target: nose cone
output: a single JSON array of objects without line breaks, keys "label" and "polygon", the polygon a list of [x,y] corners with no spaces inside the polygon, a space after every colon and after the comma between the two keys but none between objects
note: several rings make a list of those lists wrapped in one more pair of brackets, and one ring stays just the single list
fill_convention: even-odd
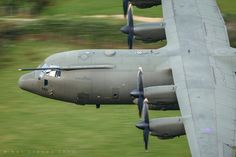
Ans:
[{"label": "nose cone", "polygon": [[129,26],[125,25],[127,26],[124,26],[119,30],[125,34],[128,34],[129,32]]},{"label": "nose cone", "polygon": [[148,127],[148,124],[142,121],[141,121],[137,123],[136,126],[137,128],[143,130],[147,127]]},{"label": "nose cone", "polygon": [[19,87],[24,90],[31,92],[34,92],[35,90],[35,84],[36,80],[34,76],[34,75],[33,71],[32,73],[28,73],[21,76],[18,82]]}]

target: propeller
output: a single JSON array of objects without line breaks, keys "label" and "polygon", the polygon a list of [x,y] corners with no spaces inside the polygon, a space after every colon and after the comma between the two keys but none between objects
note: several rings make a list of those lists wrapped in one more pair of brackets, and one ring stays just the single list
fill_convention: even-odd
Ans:
[{"label": "propeller", "polygon": [[149,149],[148,148],[149,134],[150,130],[149,125],[149,121],[148,106],[148,102],[146,98],[143,102],[142,115],[141,119],[143,119],[135,125],[137,126],[136,127],[139,129],[143,130],[143,138],[145,146],[145,150]]},{"label": "propeller", "polygon": [[142,77],[143,73],[142,67],[139,67],[139,69],[137,77],[137,82],[138,96],[138,104],[137,102],[139,112],[139,116],[141,117],[143,105],[144,97],[143,81]]},{"label": "propeller", "polygon": [[123,5],[124,17],[126,17],[129,4],[130,3],[129,0],[123,0]]},{"label": "propeller", "polygon": [[134,27],[133,16],[132,6],[130,3],[128,10],[128,14],[127,25],[121,28],[121,31],[126,34],[128,34],[128,45],[129,49],[132,49],[133,47],[134,31]]},{"label": "propeller", "polygon": [[137,76],[137,89],[134,90],[130,92],[130,95],[135,98],[138,98],[138,104],[137,102],[139,113],[140,118],[141,116],[141,121],[136,124],[136,127],[139,129],[143,130],[143,138],[145,146],[145,150],[149,149],[148,148],[149,134],[150,131],[149,124],[148,104],[148,100],[146,99],[144,99],[144,93],[143,80],[142,75],[143,77],[143,72],[142,67],[139,67],[138,73]]}]

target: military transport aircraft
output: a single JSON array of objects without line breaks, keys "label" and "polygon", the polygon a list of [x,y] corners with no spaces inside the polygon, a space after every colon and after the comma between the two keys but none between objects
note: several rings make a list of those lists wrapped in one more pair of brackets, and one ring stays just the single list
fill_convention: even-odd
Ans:
[{"label": "military transport aircraft", "polygon": [[[183,135],[186,133],[191,151],[192,157],[233,157],[236,143],[236,49],[230,47],[228,36],[226,29],[225,24],[215,0],[161,0],[124,0],[124,7],[125,15],[128,14],[128,25],[121,29],[128,34],[128,40],[129,48],[132,48],[132,43],[134,36],[138,36],[145,41],[146,39],[167,40],[167,45],[159,49],[133,49],[121,50],[117,49],[93,50],[80,50],[58,53],[48,57],[38,68],[19,69],[33,71],[22,76],[19,80],[19,84],[20,88],[39,95],[50,98],[80,104],[96,104],[98,108],[102,104],[128,104],[134,102],[138,103],[139,114],[142,120],[136,124],[137,128],[142,129],[144,137],[145,148],[148,149],[148,138],[149,134],[156,136],[162,139],[168,139]],[[138,26],[143,29],[135,29],[132,19],[132,8],[127,5],[132,4],[141,8],[146,8],[158,5],[162,5],[164,19],[162,23],[154,24],[151,26]],[[170,106],[178,104],[181,112],[181,117],[173,117],[153,119],[149,120],[148,113],[148,106]],[[163,31],[163,27],[165,36],[156,34],[154,38],[151,33],[147,34],[141,31],[147,32],[153,27]]]}]

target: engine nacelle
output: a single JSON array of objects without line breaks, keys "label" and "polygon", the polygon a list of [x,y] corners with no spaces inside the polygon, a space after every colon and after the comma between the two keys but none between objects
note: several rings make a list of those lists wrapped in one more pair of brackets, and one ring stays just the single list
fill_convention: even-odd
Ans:
[{"label": "engine nacelle", "polygon": [[149,8],[154,6],[161,5],[161,0],[130,0],[131,4],[137,7],[142,9],[145,8]]},{"label": "engine nacelle", "polygon": [[[178,105],[177,99],[175,91],[175,86],[173,85],[166,85],[162,86],[153,86],[144,88],[144,97],[148,99],[149,104],[152,104],[154,106],[158,105],[160,108],[163,105]],[[139,91],[136,89],[132,91],[130,93],[131,97],[138,98],[139,94]],[[133,100],[135,101],[133,102],[137,104],[137,100]]]},{"label": "engine nacelle", "polygon": [[157,104],[153,103],[155,104],[148,104],[149,111],[150,110],[159,110],[163,111],[172,110],[180,110],[179,107],[180,106],[176,103],[177,104],[163,104],[155,103]]},{"label": "engine nacelle", "polygon": [[[145,42],[155,42],[159,41],[166,40],[165,28],[165,24],[162,22],[157,22],[153,23],[146,23],[134,25],[133,31],[134,29],[134,35],[136,40],[141,40]],[[129,27],[127,26],[125,26],[121,28],[121,31],[126,34],[130,33],[129,32]]]},{"label": "engine nacelle", "polygon": [[181,117],[169,117],[167,118],[159,118],[150,120],[150,124],[149,125],[151,133],[152,136],[156,136],[161,139],[171,139],[175,137],[185,135],[185,131],[183,122]]}]

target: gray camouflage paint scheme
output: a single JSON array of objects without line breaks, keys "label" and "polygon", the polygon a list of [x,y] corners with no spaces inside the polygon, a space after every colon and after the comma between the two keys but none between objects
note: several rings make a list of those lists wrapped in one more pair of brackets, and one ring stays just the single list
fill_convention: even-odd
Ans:
[{"label": "gray camouflage paint scheme", "polygon": [[[136,88],[136,81],[137,69],[141,66],[144,72],[144,86],[146,87],[145,94],[152,97],[150,101],[156,103],[162,99],[162,103],[166,104],[178,102],[181,113],[181,117],[168,118],[164,119],[154,119],[150,124],[151,134],[160,138],[165,136],[157,135],[160,130],[162,134],[174,130],[172,133],[177,133],[172,137],[182,135],[184,130],[187,136],[192,156],[195,157],[234,157],[234,149],[236,145],[236,82],[236,49],[230,47],[225,24],[215,0],[163,0],[162,4],[167,42],[167,46],[157,50],[89,50],[66,52],[53,55],[46,59],[44,63],[61,66],[88,65],[115,65],[112,69],[94,69],[71,71],[62,71],[61,78],[47,77],[38,80],[37,72],[33,72],[22,76],[19,82],[20,87],[31,92],[44,96],[65,101],[83,103],[93,103],[124,104],[131,103],[132,99],[129,96],[129,92]],[[43,79],[49,79],[49,84],[47,90],[43,85]],[[177,126],[181,128],[183,123],[184,129],[175,130]],[[163,86],[167,86],[167,92],[163,92]],[[173,89],[178,97],[173,96]],[[149,92],[147,87],[153,87]],[[166,124],[167,128],[163,129]]]},{"label": "gray camouflage paint scheme", "polygon": [[[59,78],[46,75],[40,80],[38,78],[41,71],[34,71],[21,77],[19,83],[20,87],[24,89],[43,96],[64,101],[81,104],[95,104],[99,103],[106,104],[132,104],[133,100],[130,96],[130,92],[134,89],[136,89],[136,80],[138,67],[142,67],[145,72],[144,78],[145,82],[144,83],[146,87],[157,86],[164,86],[173,85],[173,79],[170,68],[168,64],[168,56],[162,55],[157,50],[130,50],[128,53],[127,50],[80,50],[78,51],[72,51],[55,54],[47,58],[44,63],[48,65],[55,65],[63,67],[72,67],[78,65],[112,65],[115,67],[111,69],[87,69],[83,70],[61,71],[61,77]],[[163,95],[153,100],[159,103],[169,103],[176,104],[177,102],[176,96],[173,93],[171,99],[164,93],[160,93]],[[44,87],[44,79],[48,80],[48,85]],[[31,84],[28,84],[30,80]]]}]

